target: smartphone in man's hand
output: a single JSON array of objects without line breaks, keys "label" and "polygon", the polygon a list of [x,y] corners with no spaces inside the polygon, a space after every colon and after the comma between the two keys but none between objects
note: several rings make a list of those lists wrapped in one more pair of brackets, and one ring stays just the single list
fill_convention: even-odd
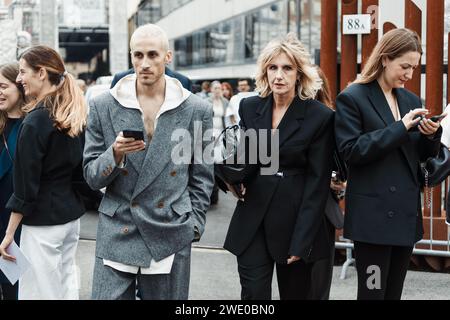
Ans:
[{"label": "smartphone in man's hand", "polygon": [[123,136],[126,138],[133,138],[137,141],[144,141],[144,135],[143,131],[129,130],[124,130],[123,132]]}]

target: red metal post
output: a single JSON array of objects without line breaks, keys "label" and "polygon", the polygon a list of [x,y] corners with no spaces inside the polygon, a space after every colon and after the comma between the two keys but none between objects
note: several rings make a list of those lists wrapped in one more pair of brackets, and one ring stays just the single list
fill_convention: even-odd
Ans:
[{"label": "red metal post", "polygon": [[[422,38],[422,13],[420,9],[416,6],[414,2],[410,0],[406,0],[405,5],[405,27],[414,31]],[[419,96],[421,95],[421,67],[419,67],[414,73],[413,79],[407,83],[406,88],[414,93]]]},{"label": "red metal post", "polygon": [[[342,91],[352,82],[356,79],[357,73],[357,35],[343,35],[342,33],[341,40],[341,82],[340,86]],[[342,16],[349,14],[358,14],[358,0],[342,0]]]},{"label": "red metal post", "polygon": [[320,65],[330,84],[331,97],[334,104],[338,91],[337,85],[338,81],[337,74],[337,51],[338,21],[337,17],[338,5],[337,0],[322,0],[322,11],[321,18],[322,22],[321,31],[321,44]]},{"label": "red metal post", "polygon": [[386,22],[383,26],[383,34],[385,34],[390,31],[397,28],[397,26],[390,22]]},{"label": "red metal post", "polygon": [[[378,25],[373,25],[370,34],[362,36],[362,68],[363,68],[373,50],[377,43],[378,39]],[[379,0],[362,0],[362,14],[372,14],[372,23],[377,23],[378,21],[379,4]]]},{"label": "red metal post", "polygon": [[[434,0],[432,1],[427,1],[427,25],[426,80],[426,106],[430,111],[431,115],[441,114],[443,105],[443,81],[444,25],[444,9],[445,5],[444,0]],[[440,217],[442,213],[441,206],[441,187],[434,188],[433,199],[433,216]]]}]

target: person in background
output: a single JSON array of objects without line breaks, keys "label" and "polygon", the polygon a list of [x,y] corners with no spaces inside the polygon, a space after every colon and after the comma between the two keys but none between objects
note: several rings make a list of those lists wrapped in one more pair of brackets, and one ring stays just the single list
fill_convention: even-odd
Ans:
[{"label": "person in background", "polygon": [[205,100],[210,98],[211,92],[211,83],[208,81],[204,81],[201,86],[201,91],[198,93],[196,95]]},{"label": "person in background", "polygon": [[[218,81],[214,81],[211,85],[211,96],[207,100],[213,108],[213,122],[214,138],[217,138],[228,125],[229,123],[226,116],[229,102],[223,95],[223,91],[221,83]],[[211,205],[215,205],[218,204],[219,198],[219,187],[217,183],[215,183],[211,197]]]},{"label": "person in background", "polygon": [[233,95],[233,89],[230,83],[226,82],[224,82],[220,85],[222,86],[223,97],[229,101]]},{"label": "person in background", "polygon": [[25,51],[20,58],[20,69],[17,80],[23,87],[26,95],[30,102],[25,109],[28,113],[20,128],[14,163],[14,193],[5,206],[12,211],[5,237],[0,245],[0,255],[11,262],[16,259],[6,251],[14,239],[14,234],[22,221],[22,229],[20,242],[21,248],[31,265],[19,281],[19,300],[78,300],[79,296],[75,257],[79,238],[80,218],[86,211],[73,186],[73,180],[81,181],[83,177],[74,177],[82,163],[82,144],[81,137],[85,127],[88,111],[81,91],[72,75],[67,73],[62,58],[54,49],[44,46],[35,46]]},{"label": "person in background", "polygon": [[[326,222],[326,230],[328,231],[329,243],[329,254],[327,258],[316,261],[312,263],[311,289],[307,300],[329,300],[333,274],[335,251],[335,243],[336,229],[343,229],[344,217],[338,203],[343,199],[343,194],[345,190],[345,182],[340,178],[341,174],[339,173],[336,165],[333,166],[333,175],[331,181],[329,193],[325,210]],[[323,82],[322,89],[318,91],[316,99],[334,111],[335,110],[331,96],[330,88],[328,80],[320,67],[317,67],[318,73]]]},{"label": "person in background", "polygon": [[[441,123],[442,129],[443,127],[443,132],[441,142],[450,149],[450,104],[449,104],[444,111],[447,115]],[[450,185],[447,197],[446,210],[446,221],[450,226]]]},{"label": "person in background", "polygon": [[231,124],[234,125],[239,124],[240,120],[239,113],[239,107],[242,100],[251,97],[259,95],[257,92],[251,92],[250,79],[238,79],[238,91],[239,93],[231,98],[230,101],[226,116],[229,118]]},{"label": "person in background", "polygon": [[252,91],[251,88],[250,80],[248,79],[239,79],[238,82],[238,86],[237,88],[239,93],[247,93]]},{"label": "person in background", "polygon": [[[325,227],[325,207],[329,192],[333,156],[333,111],[315,99],[317,92],[323,85],[315,67],[310,63],[310,55],[304,46],[297,38],[292,32],[283,38],[271,41],[262,52],[257,62],[257,90],[261,96],[248,98],[242,101],[240,110],[241,126],[249,130],[255,130],[261,134],[261,130],[265,130],[268,139],[258,137],[258,147],[271,150],[270,142],[275,134],[279,139],[279,149],[275,150],[280,164],[277,173],[270,175],[262,170],[248,176],[241,188],[241,195],[237,194],[231,186],[230,189],[239,199],[228,230],[224,247],[236,256],[241,285],[241,299],[246,300],[270,300],[272,296],[272,281],[275,264],[281,300],[305,300],[310,292],[311,272],[311,262],[329,257],[328,233]],[[247,152],[258,154],[250,145]],[[262,166],[262,159],[258,156],[258,163]]]},{"label": "person in background", "polygon": [[[19,65],[16,63],[5,64],[0,66],[0,239],[4,238],[6,234],[6,230],[11,213],[6,207],[7,202],[13,193],[13,166],[19,130],[21,124],[24,116],[23,108],[25,104],[25,97],[23,89],[16,81],[19,71]],[[13,286],[0,270],[0,300],[17,300],[18,296],[18,282]],[[20,233],[21,227],[19,226],[14,235],[15,242],[20,246]]]},{"label": "person in background", "polygon": [[[423,161],[438,154],[442,130],[440,124],[425,118],[430,111],[423,108],[420,98],[404,88],[406,83],[412,79],[414,71],[419,68],[422,55],[421,39],[415,32],[407,29],[395,29],[385,34],[376,45],[359,78],[339,95],[336,102],[337,107],[335,125],[336,140],[338,149],[348,166],[349,174],[346,198],[344,237],[353,240],[358,278],[358,300],[400,300],[404,283],[414,246],[423,236],[420,165]],[[377,277],[378,281],[372,281]]]}]

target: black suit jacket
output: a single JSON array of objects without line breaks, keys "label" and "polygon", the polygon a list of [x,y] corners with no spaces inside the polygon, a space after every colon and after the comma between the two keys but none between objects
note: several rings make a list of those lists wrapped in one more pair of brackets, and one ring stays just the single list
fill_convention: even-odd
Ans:
[{"label": "black suit jacket", "polygon": [[[338,96],[335,126],[336,137],[338,148],[349,167],[349,176],[347,189],[344,234],[346,238],[362,242],[384,245],[412,246],[423,237],[423,232],[420,193],[421,186],[420,169],[420,162],[438,154],[441,129],[432,141],[423,135],[416,129],[407,131],[402,121],[395,121],[386,99],[378,82],[375,81],[369,84],[353,84]],[[404,117],[410,110],[421,107],[421,99],[405,89],[393,89],[398,101],[401,116]]]},{"label": "black suit jacket", "polygon": [[[245,182],[247,190],[244,202],[238,202],[229,228],[224,247],[237,256],[241,255],[250,244],[259,228],[263,225],[269,252],[276,262],[286,264],[288,256],[298,256],[307,261],[317,260],[328,256],[328,245],[330,240],[326,231],[324,211],[329,191],[332,166],[332,153],[334,144],[333,125],[333,112],[325,106],[314,100],[301,101],[297,96],[289,108],[279,126],[280,138],[279,160],[281,172],[294,169],[301,170],[301,174],[282,178],[275,176],[263,176],[259,171]],[[266,98],[254,97],[243,100],[240,109],[241,125],[248,129],[266,129],[270,133],[272,122],[273,96]]]},{"label": "black suit jacket", "polygon": [[72,138],[56,129],[47,109],[41,106],[31,111],[24,119],[20,129],[14,162],[14,172],[13,176],[14,186],[14,192],[7,204],[7,208],[24,216],[22,221],[23,225],[40,226],[46,226],[61,225],[76,220],[84,214],[84,207],[73,187],[73,182],[83,180],[82,176],[76,177],[74,173],[82,174],[81,168],[82,162],[82,142],[80,137]]},{"label": "black suit jacket", "polygon": [[[183,75],[168,68],[166,68],[165,73],[166,75],[170,77],[175,78],[181,82],[182,86],[186,89],[190,91],[192,90],[192,83],[190,79]],[[119,73],[116,74],[113,79],[111,84],[111,88],[113,88],[122,78],[135,72],[134,69],[130,69],[130,70]]]}]

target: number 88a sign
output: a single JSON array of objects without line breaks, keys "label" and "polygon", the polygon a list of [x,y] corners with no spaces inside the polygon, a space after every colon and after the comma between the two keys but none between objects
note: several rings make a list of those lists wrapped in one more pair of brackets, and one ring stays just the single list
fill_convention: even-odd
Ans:
[{"label": "number 88a sign", "polygon": [[367,14],[363,15],[344,15],[343,18],[343,34],[345,35],[358,34],[370,34],[371,30],[371,15]]}]

